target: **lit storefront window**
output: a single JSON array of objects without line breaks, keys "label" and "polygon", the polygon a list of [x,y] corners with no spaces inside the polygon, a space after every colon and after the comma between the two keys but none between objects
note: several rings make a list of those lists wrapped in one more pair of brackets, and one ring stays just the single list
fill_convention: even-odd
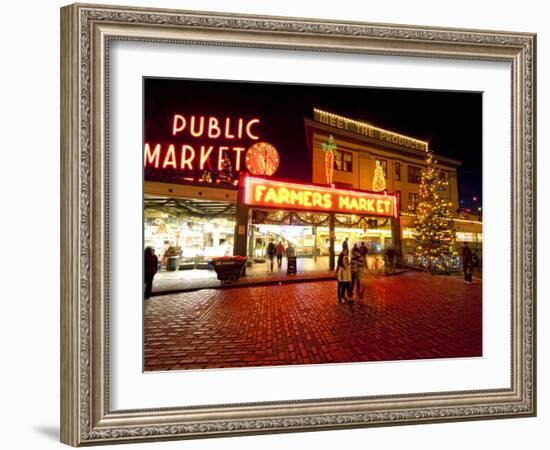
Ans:
[{"label": "lit storefront window", "polygon": [[466,232],[456,232],[456,240],[459,242],[482,242],[482,233]]},{"label": "lit storefront window", "polygon": [[162,267],[168,267],[170,259],[176,267],[192,268],[199,263],[206,263],[213,257],[233,255],[235,222],[234,217],[211,217],[193,213],[174,206],[166,207],[155,206],[144,208],[144,246],[153,248],[160,261]]}]

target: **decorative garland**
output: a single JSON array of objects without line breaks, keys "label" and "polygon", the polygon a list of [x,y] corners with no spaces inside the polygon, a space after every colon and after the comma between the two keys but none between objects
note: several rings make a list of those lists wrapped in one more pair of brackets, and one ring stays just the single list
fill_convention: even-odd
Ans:
[{"label": "decorative garland", "polygon": [[[340,225],[347,226],[355,227],[359,228],[359,224],[364,221],[367,228],[376,228],[376,229],[384,227],[388,223],[389,219],[387,218],[385,219],[383,223],[379,224],[378,219],[371,219],[367,216],[360,216],[358,220],[357,221],[352,223],[353,222],[339,220],[337,215],[335,215],[335,222]],[[376,226],[374,226],[374,227],[369,224],[369,220],[374,220],[376,222]]]},{"label": "decorative garland", "polygon": [[[168,200],[151,205],[147,206],[150,208],[159,209],[165,207],[178,207],[189,213],[202,217],[207,218],[213,218],[219,216],[229,215],[233,215],[235,206],[234,204],[230,203],[224,208],[220,211],[209,213],[207,213],[186,203],[186,202],[175,199],[168,199]],[[173,214],[178,216],[181,214]],[[174,205],[169,205],[172,203]]]}]

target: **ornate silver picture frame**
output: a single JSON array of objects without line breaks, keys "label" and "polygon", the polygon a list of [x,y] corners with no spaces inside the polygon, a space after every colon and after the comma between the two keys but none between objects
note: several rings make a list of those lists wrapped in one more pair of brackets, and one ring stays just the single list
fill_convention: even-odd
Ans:
[{"label": "ornate silver picture frame", "polygon": [[[536,412],[536,122],[535,111],[536,65],[536,35],[528,33],[438,28],[247,15],[76,4],[61,8],[61,423],[61,441],[72,446],[284,432],[294,432],[361,427],[534,416]],[[380,396],[298,400],[243,402],[216,405],[128,410],[114,410],[110,404],[109,365],[109,247],[109,101],[109,49],[114,41],[156,42],[161,44],[204,45],[246,48],[429,58],[468,61],[492,61],[509,63],[511,68],[511,156],[512,160],[511,189],[511,322],[510,387],[504,388],[442,392],[430,392]]]}]

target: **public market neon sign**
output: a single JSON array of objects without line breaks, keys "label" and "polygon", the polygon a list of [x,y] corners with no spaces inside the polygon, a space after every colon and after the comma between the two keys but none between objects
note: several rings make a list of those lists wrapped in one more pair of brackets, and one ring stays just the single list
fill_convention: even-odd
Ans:
[{"label": "public market neon sign", "polygon": [[[257,127],[260,123],[260,119],[256,118],[250,119],[194,115],[186,116],[179,114],[174,114],[171,121],[171,135],[175,138],[185,138],[195,140],[207,140],[208,143],[193,144],[186,142],[162,144],[158,143],[144,142],[144,167],[152,167],[156,169],[175,169],[185,171],[209,170],[220,171],[225,154],[233,156],[235,171],[241,171],[243,154],[247,148],[240,143],[245,140],[258,141],[260,137],[257,131]],[[224,145],[219,145],[220,140]]]},{"label": "public market neon sign", "polygon": [[397,197],[392,194],[338,189],[334,188],[286,182],[268,179],[245,176],[241,181],[240,185],[243,190],[242,196],[244,204],[251,206],[256,206],[283,209],[329,212],[390,217],[397,217]]}]

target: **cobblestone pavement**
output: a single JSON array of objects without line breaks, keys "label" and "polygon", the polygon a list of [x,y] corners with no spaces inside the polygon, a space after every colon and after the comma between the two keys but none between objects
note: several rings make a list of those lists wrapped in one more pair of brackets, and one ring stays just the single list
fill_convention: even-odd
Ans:
[{"label": "cobblestone pavement", "polygon": [[366,278],[366,295],[364,300],[342,305],[336,301],[336,281],[325,281],[218,290],[210,289],[186,293],[154,297],[145,302],[144,353],[146,370],[170,370],[372,361],[482,356],[482,284],[466,284],[458,277],[434,276],[417,272],[388,277],[371,275]]}]

